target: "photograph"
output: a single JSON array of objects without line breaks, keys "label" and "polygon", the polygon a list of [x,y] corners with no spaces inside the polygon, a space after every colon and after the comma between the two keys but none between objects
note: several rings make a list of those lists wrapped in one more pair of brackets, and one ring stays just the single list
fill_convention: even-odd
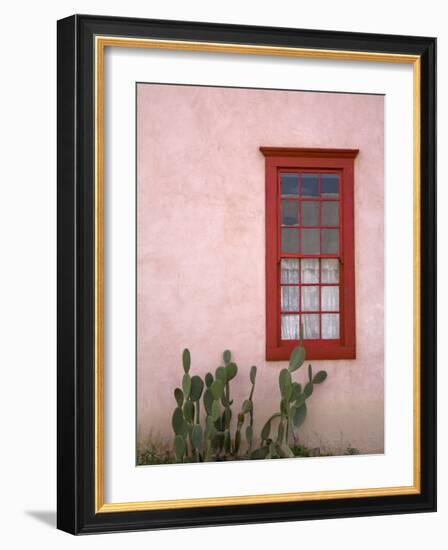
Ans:
[{"label": "photograph", "polygon": [[435,503],[435,312],[435,38],[403,35],[107,16],[75,15],[58,20],[58,528],[74,534],[271,522],[433,511]]},{"label": "photograph", "polygon": [[136,82],[136,324],[137,466],[265,459],[384,454],[384,95]]},{"label": "photograph", "polygon": [[403,3],[378,0],[369,6],[352,0],[334,2],[166,0],[162,2],[104,0],[44,3],[21,0],[3,8],[1,112],[2,166],[0,303],[2,384],[0,415],[2,419],[1,548],[9,549],[82,550],[151,549],[271,550],[281,545],[337,550],[395,548],[440,550],[448,525],[448,478],[442,465],[448,453],[448,400],[437,396],[448,384],[442,343],[448,310],[447,251],[448,166],[443,153],[447,150],[448,30],[442,2]]}]

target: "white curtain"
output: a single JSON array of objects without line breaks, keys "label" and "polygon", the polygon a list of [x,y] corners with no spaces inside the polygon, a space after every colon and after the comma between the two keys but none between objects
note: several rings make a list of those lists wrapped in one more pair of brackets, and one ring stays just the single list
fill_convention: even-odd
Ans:
[{"label": "white curtain", "polygon": [[288,311],[295,312],[299,311],[299,286],[282,286],[281,291],[281,309],[283,313]]},{"label": "white curtain", "polygon": [[321,286],[321,307],[322,311],[339,311],[339,286]]},{"label": "white curtain", "polygon": [[322,339],[339,339],[339,314],[322,314]]},{"label": "white curtain", "polygon": [[319,283],[319,259],[306,258],[301,260],[301,282],[309,284],[310,283]]},{"label": "white curtain", "polygon": [[301,286],[302,301],[301,299],[302,307],[302,311],[319,311],[319,286]]},{"label": "white curtain", "polygon": [[283,340],[299,340],[299,315],[281,315],[281,334]]},{"label": "white curtain", "polygon": [[295,284],[299,283],[299,259],[281,259],[281,284]]},{"label": "white curtain", "polygon": [[[340,327],[339,302],[339,259],[322,259],[306,258],[304,259],[281,259],[281,284],[290,286],[281,286],[281,337],[285,340],[298,340],[300,336],[300,323],[302,326],[304,339],[339,339]],[[296,313],[287,315],[282,313],[304,311],[301,315]],[[319,286],[312,284],[320,282],[324,286]],[[319,314],[318,311],[329,312]]]},{"label": "white curtain", "polygon": [[319,339],[320,337],[319,314],[303,314],[302,317],[303,335],[304,339]]},{"label": "white curtain", "polygon": [[339,283],[339,259],[321,259],[321,283]]}]

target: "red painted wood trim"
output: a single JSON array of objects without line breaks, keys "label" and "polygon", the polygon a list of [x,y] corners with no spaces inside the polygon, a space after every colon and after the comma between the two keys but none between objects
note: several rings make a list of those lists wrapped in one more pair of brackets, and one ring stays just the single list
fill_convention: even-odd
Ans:
[{"label": "red painted wood trim", "polygon": [[280,147],[271,147],[261,146],[260,150],[265,157],[297,157],[320,158],[349,158],[354,159],[360,151],[357,149],[334,149],[312,148],[302,148]]},{"label": "red painted wood trim", "polygon": [[[354,214],[354,160],[359,151],[352,149],[325,149],[301,148],[259,147],[265,158],[266,242],[266,359],[276,361],[288,359],[293,348],[298,345],[298,341],[281,340],[280,323],[280,265],[279,261],[280,255],[278,236],[279,214],[278,173],[286,169],[325,171],[330,170],[339,171],[341,184],[340,195],[340,248],[339,252],[340,266],[340,338],[336,340],[305,340],[307,359],[356,359],[355,285]],[[321,254],[313,257],[336,257]]]}]

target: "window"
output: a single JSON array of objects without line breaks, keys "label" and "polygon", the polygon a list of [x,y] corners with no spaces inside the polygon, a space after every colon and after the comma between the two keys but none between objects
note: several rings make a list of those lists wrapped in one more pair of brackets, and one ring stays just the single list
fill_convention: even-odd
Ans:
[{"label": "window", "polygon": [[354,159],[359,151],[342,149],[308,149],[260,147],[265,159],[266,173],[266,359],[271,360],[286,360],[298,342],[301,330],[308,359],[332,359],[355,358],[354,209]]}]

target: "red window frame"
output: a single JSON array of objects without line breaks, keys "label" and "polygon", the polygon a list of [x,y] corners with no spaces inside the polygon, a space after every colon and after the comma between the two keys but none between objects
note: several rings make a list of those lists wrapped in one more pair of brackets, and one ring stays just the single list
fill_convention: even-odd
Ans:
[{"label": "red window frame", "polygon": [[307,358],[312,359],[354,359],[356,355],[355,310],[354,225],[354,162],[359,150],[352,149],[328,149],[259,147],[265,158],[266,240],[266,360],[288,360],[293,348],[298,345],[298,340],[282,340],[281,335],[280,288],[280,264],[282,257],[293,258],[327,258],[322,254],[282,254],[280,240],[281,225],[280,212],[280,175],[282,171],[291,172],[297,171],[338,173],[340,178],[339,201],[339,251],[336,256],[339,260],[339,339],[324,339],[304,340]]}]

